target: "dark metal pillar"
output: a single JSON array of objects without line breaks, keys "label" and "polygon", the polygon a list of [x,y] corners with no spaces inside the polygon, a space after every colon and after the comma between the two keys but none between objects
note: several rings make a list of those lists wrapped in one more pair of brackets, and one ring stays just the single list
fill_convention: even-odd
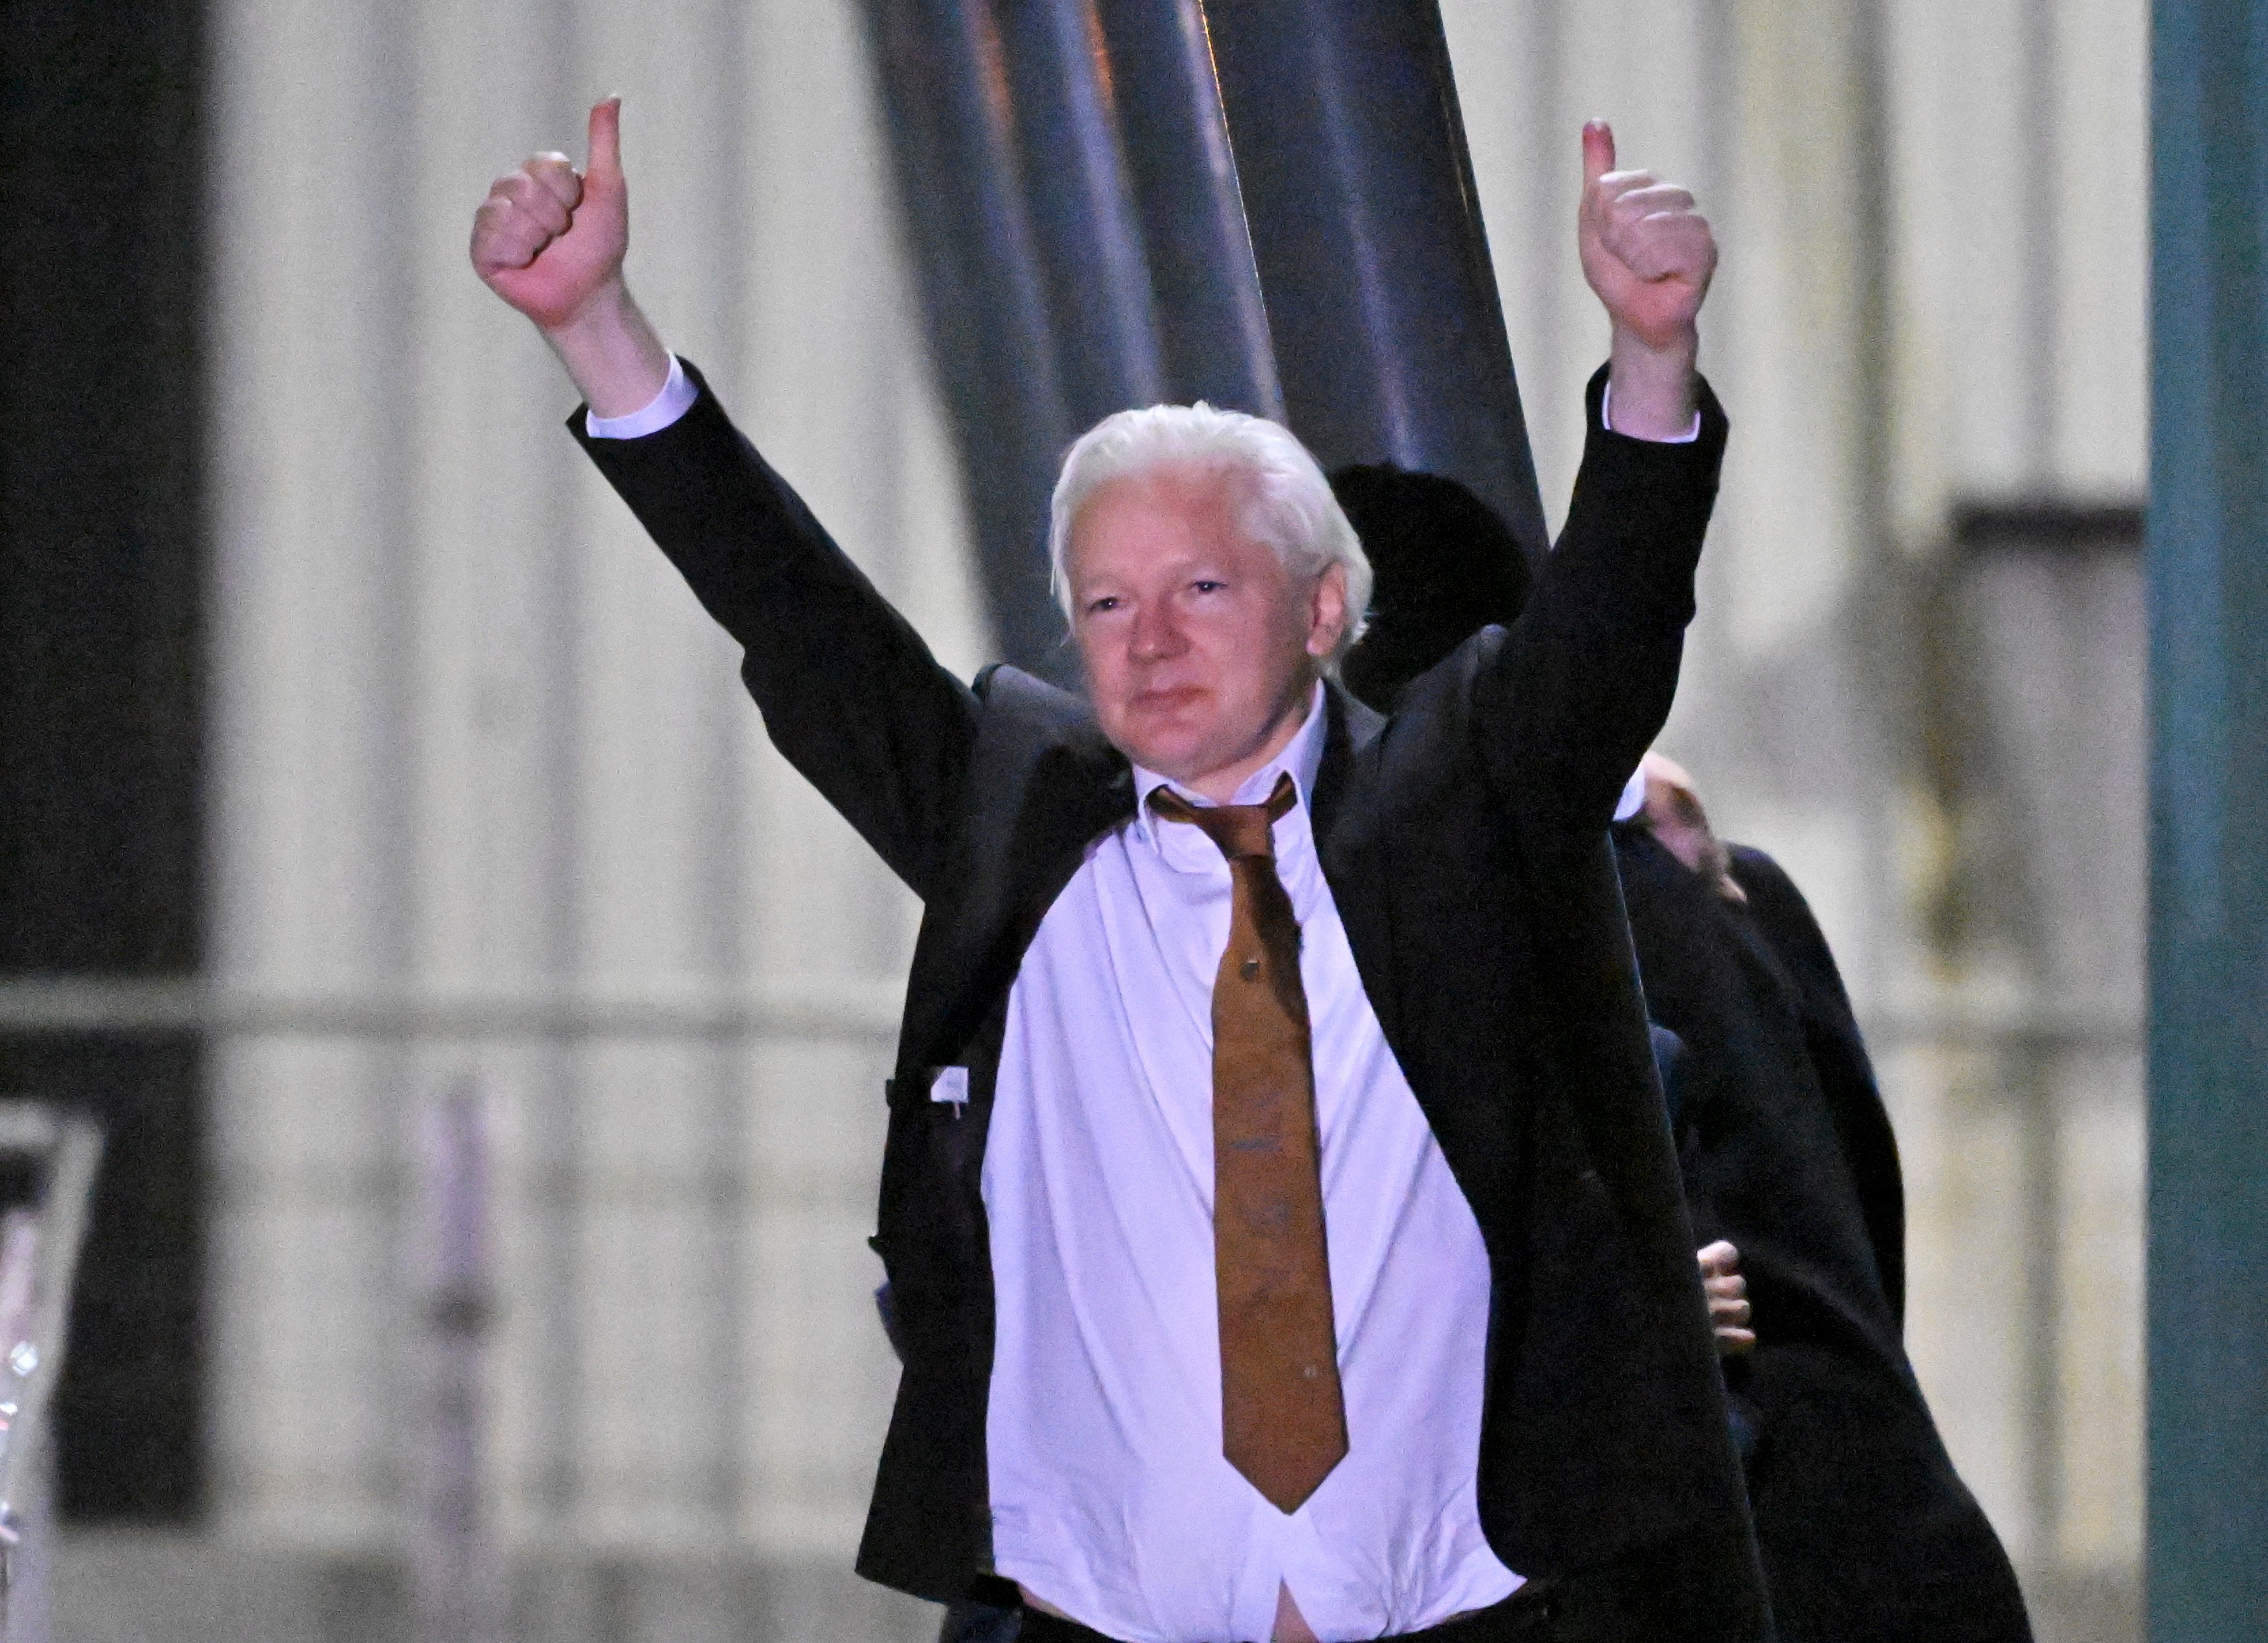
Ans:
[{"label": "dark metal pillar", "polygon": [[1098,0],[1108,70],[1145,239],[1168,399],[1180,403],[1199,400],[1281,421],[1285,412],[1268,321],[1200,0]]},{"label": "dark metal pillar", "polygon": [[1436,0],[1206,0],[1204,6],[1290,424],[1328,467],[1385,460],[1459,480],[1498,511],[1532,559],[1545,549],[1543,513]]},{"label": "dark metal pillar", "polygon": [[1045,547],[1047,505],[1061,452],[1077,431],[1058,373],[1045,269],[1022,183],[1014,106],[999,33],[985,0],[867,0],[870,44],[889,126],[909,248],[918,270],[927,330],[943,397],[954,424],[966,499],[998,655],[1023,668],[1064,682],[1076,671],[1049,587]]},{"label": "dark metal pillar", "polygon": [[1098,19],[1083,0],[1009,0],[995,8],[1006,85],[1012,104],[1025,197],[1035,230],[1049,303],[1057,365],[1076,432],[1122,408],[1159,402],[1166,390],[1144,234],[1130,187]]},{"label": "dark metal pillar", "polygon": [[1381,460],[1461,480],[1498,511],[1531,557],[1544,549],[1543,514],[1434,0],[866,0],[873,45],[935,355],[960,442],[963,475],[998,642],[1008,660],[1064,681],[1076,671],[1045,587],[1044,506],[1062,451],[1086,425],[1123,406],[1200,398],[1288,421],[1329,467]]},{"label": "dark metal pillar", "polygon": [[2150,1046],[2148,1610],[2152,1639],[2169,1643],[2268,1636],[2268,0],[2156,0],[2154,106],[2154,435],[2148,561],[2154,720]]},{"label": "dark metal pillar", "polygon": [[1264,315],[1197,0],[867,0],[870,30],[935,358],[954,419],[986,591],[1002,655],[1022,667],[1068,683],[1076,670],[1046,586],[1045,507],[1063,450],[1093,422],[1127,406],[1200,398],[1265,415],[1281,415]]}]

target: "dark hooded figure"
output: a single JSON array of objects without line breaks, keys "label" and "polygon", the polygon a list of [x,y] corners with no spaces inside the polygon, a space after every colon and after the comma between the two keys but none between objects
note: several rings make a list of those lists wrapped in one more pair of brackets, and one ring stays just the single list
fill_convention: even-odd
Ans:
[{"label": "dark hooded figure", "polygon": [[[1718,844],[1682,770],[1649,759],[1646,809],[1614,828],[1617,860],[1650,1017],[1683,1042],[1672,1122],[1696,1236],[1735,1244],[1753,1307],[1754,1349],[1725,1363],[1770,1596],[1783,1643],[2023,1643],[2030,1627],[2005,1550],[1948,1459],[1904,1348],[1904,1210],[1896,1141],[1837,965],[1802,895],[1764,851]],[[1373,706],[1390,709],[1403,685],[1485,624],[1514,623],[1526,600],[1529,571],[1508,532],[1484,505],[1451,480],[1383,467],[1352,467],[1331,480],[1376,571],[1371,630],[1343,665],[1346,686]]]}]

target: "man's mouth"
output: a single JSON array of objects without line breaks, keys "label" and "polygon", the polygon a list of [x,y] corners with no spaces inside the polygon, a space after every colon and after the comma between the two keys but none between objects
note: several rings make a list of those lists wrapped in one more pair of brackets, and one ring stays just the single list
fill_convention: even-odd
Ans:
[{"label": "man's mouth", "polygon": [[1152,713],[1178,711],[1195,704],[1205,694],[1200,687],[1184,685],[1145,689],[1136,693],[1130,704],[1136,711]]}]

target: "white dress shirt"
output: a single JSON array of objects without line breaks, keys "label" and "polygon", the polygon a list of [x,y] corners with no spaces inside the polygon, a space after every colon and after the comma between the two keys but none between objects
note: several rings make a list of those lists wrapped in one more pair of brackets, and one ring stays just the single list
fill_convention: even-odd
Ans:
[{"label": "white dress shirt", "polygon": [[[1308,807],[1327,725],[1320,684],[1303,726],[1278,759],[1243,784],[1236,801],[1260,803],[1288,770],[1300,802],[1273,827],[1278,871],[1301,926],[1301,975],[1311,1019],[1324,1219],[1350,1452],[1298,1511],[1281,1514],[1224,1459],[1213,1241],[1211,991],[1230,922],[1231,873],[1218,847],[1198,829],[1152,817],[1145,799],[1165,778],[1136,767],[1138,814],[1098,842],[1043,918],[1012,983],[983,1175],[998,1309],[987,1432],[995,1570],[1088,1626],[1128,1643],[1196,1643],[1270,1637],[1283,1587],[1324,1643],[1409,1632],[1504,1599],[1522,1583],[1491,1551],[1479,1525],[1476,1486],[1491,1273],[1480,1231],[1369,1005],[1314,845]],[[692,405],[694,387],[676,361],[656,400],[626,417],[587,420],[593,438],[635,438],[670,425]],[[966,1100],[966,1070],[941,1074],[935,1097]]]},{"label": "white dress shirt", "polygon": [[[1284,1585],[1322,1639],[1371,1638],[1418,1629],[1504,1598],[1521,1582],[1491,1551],[1478,1525],[1476,1484],[1490,1275],[1480,1232],[1367,1002],[1314,847],[1307,807],[1326,722],[1320,686],[1306,725],[1281,757],[1243,785],[1238,800],[1259,803],[1288,770],[1300,802],[1273,828],[1278,872],[1302,927],[1301,971],[1311,1017],[1326,1234],[1350,1451],[1312,1497],[1287,1517],[1223,1459],[1213,1240],[1211,995],[1230,918],[1231,873],[1219,850],[1199,829],[1138,814],[1099,842],[1044,917],[1013,984],[983,1176],[998,1305],[988,1440],[996,1570],[1089,1626],[1131,1643],[1268,1638]],[[1142,799],[1164,779],[1137,769]]]}]

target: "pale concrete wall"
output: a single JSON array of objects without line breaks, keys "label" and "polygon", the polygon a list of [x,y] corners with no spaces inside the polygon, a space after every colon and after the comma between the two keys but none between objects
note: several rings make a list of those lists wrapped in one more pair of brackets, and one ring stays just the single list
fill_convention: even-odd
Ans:
[{"label": "pale concrete wall", "polygon": [[492,176],[541,146],[580,151],[588,102],[620,91],[635,211],[631,279],[666,337],[705,367],[744,425],[956,669],[983,659],[951,466],[909,297],[856,11],[848,0],[557,5],[519,0],[382,5],[233,1],[216,13],[214,953],[220,981],[254,992],[571,1008],[581,998],[663,1016],[743,1007],[804,1022],[742,1034],[394,1039],[289,1030],[223,1038],[215,1055],[214,1478],[219,1529],[234,1542],[356,1553],[401,1546],[413,1534],[418,1320],[404,1280],[416,1109],[468,1079],[486,1095],[499,1144],[491,1492],[510,1545],[848,1567],[895,1374],[869,1299],[880,1269],[866,1249],[889,1040],[915,911],[911,899],[770,750],[733,674],[737,656],[560,428],[575,396],[533,332],[481,288],[464,261],[470,217]]}]

